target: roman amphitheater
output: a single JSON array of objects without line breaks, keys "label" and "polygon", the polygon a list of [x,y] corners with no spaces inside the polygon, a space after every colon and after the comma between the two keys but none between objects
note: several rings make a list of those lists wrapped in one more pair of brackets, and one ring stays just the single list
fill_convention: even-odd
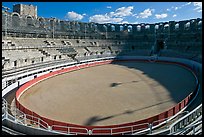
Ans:
[{"label": "roman amphitheater", "polygon": [[[5,6],[2,12],[2,128],[3,134],[22,135],[54,135],[58,134],[65,135],[198,135],[202,134],[202,19],[200,18],[178,21],[160,22],[153,24],[141,23],[143,24],[100,24],[92,22],[88,23],[84,22],[60,20],[56,18],[50,18],[38,17],[35,9],[27,14],[17,10],[9,13]],[[26,7],[32,9],[33,5],[23,5]],[[15,5],[14,9],[23,6]]]}]

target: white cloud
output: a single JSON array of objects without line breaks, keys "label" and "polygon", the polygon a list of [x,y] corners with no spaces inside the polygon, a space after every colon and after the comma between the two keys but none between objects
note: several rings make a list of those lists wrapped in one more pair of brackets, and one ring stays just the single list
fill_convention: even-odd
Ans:
[{"label": "white cloud", "polygon": [[190,2],[189,2],[184,5],[190,5],[192,3]]},{"label": "white cloud", "polygon": [[85,16],[88,14],[84,13],[81,15]]},{"label": "white cloud", "polygon": [[77,13],[72,11],[73,12],[68,12],[65,17],[65,19],[72,20],[82,20],[83,19],[83,15]]},{"label": "white cloud", "polygon": [[133,24],[138,24],[140,22],[133,22],[135,23],[130,23]]},{"label": "white cloud", "polygon": [[176,17],[178,15],[175,14],[171,17]]},{"label": "white cloud", "polygon": [[111,9],[113,7],[110,6],[105,7]]},{"label": "white cloud", "polygon": [[189,3],[186,3],[180,6],[182,7],[190,5],[192,2],[187,2]]},{"label": "white cloud", "polygon": [[115,12],[110,12],[110,16],[113,17],[111,16],[119,17],[123,17],[132,15],[132,11],[134,7],[133,6],[130,6],[126,7],[122,7],[115,10]]},{"label": "white cloud", "polygon": [[180,7],[175,7],[174,10],[177,10],[182,8],[184,6],[178,6]]},{"label": "white cloud", "polygon": [[191,4],[191,2],[187,2],[189,3],[183,4],[186,6]]},{"label": "white cloud", "polygon": [[114,18],[113,16],[113,18],[109,16],[106,14],[104,15],[96,15],[92,16],[89,18],[89,22],[105,23],[118,23],[122,21],[124,19],[120,18]]},{"label": "white cloud", "polygon": [[138,14],[140,15],[137,16],[137,18],[149,18],[147,17],[152,16],[152,12],[154,12],[154,9],[148,9],[150,8],[146,9],[142,12]]},{"label": "white cloud", "polygon": [[202,8],[202,2],[193,2],[194,7],[195,6],[198,6]]},{"label": "white cloud", "polygon": [[193,2],[188,2],[180,6],[176,6],[175,8],[175,6],[171,6],[171,8],[168,8],[165,10],[170,12],[173,8],[173,10],[177,10],[182,8],[191,4]]},{"label": "white cloud", "polygon": [[155,17],[158,19],[166,18],[168,15],[165,13],[161,14],[155,14]]},{"label": "white cloud", "polygon": [[131,15],[134,16],[134,17],[138,15],[136,14]]},{"label": "white cloud", "polygon": [[[132,11],[134,7],[133,6],[129,6],[127,7],[121,7],[117,9],[116,10],[102,15],[103,14],[94,15],[90,17],[89,16],[89,20],[90,22],[105,23],[120,23],[122,22],[124,17],[132,15],[132,16],[136,16],[136,14],[133,14]],[[108,9],[108,6],[107,7]]]},{"label": "white cloud", "polygon": [[202,12],[202,2],[193,2],[193,4],[195,7],[194,11],[195,10],[198,12]]}]

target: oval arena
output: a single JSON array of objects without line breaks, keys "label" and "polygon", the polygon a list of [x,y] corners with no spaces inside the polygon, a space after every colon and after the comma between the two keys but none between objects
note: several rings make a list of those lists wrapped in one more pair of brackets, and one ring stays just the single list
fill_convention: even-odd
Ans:
[{"label": "oval arena", "polygon": [[[73,126],[72,130],[76,130],[80,127],[78,134],[86,134],[89,130],[96,134],[109,134],[110,130],[116,129],[115,134],[120,134],[120,132],[134,132],[129,127],[137,127],[136,131],[144,128],[147,126],[146,122],[154,120],[155,121],[163,121],[165,117],[170,117],[177,113],[181,109],[189,102],[192,91],[195,91],[197,87],[197,81],[194,73],[187,66],[177,63],[161,61],[156,61],[153,63],[148,60],[107,60],[96,62],[86,63],[68,68],[48,73],[32,80],[24,85],[16,92],[17,106],[20,110],[32,116],[33,117],[28,117],[35,121],[37,117],[45,120],[53,129],[58,128],[59,131],[67,131],[68,129],[67,124]],[[172,78],[172,72],[176,75]],[[158,117],[163,115],[163,119]],[[155,125],[161,123],[159,122],[155,123]],[[140,122],[142,126],[138,126]],[[147,99],[149,101],[143,101]]]},{"label": "oval arena", "polygon": [[[103,65],[90,67],[66,73],[52,77],[34,85],[28,89],[20,96],[19,101],[23,106],[44,117],[57,121],[81,125],[88,126],[104,126],[122,124],[133,122],[148,118],[163,112],[174,106],[190,94],[196,87],[196,80],[194,76],[191,72],[180,66],[169,64],[157,63],[155,64],[132,61],[121,62],[117,61],[112,64],[105,64]],[[148,101],[144,100],[148,99]]]},{"label": "oval arena", "polygon": [[[25,8],[25,12],[21,13],[21,9],[8,12],[8,7],[2,6],[2,40],[2,130],[4,134],[22,135],[192,135],[202,134],[202,32],[202,19],[200,18],[178,21],[160,22],[151,24],[147,23],[129,24],[120,24],[72,21],[62,20],[55,18],[37,17],[36,6],[20,4],[14,4],[14,9]],[[26,13],[26,9],[30,9],[29,13]]]}]

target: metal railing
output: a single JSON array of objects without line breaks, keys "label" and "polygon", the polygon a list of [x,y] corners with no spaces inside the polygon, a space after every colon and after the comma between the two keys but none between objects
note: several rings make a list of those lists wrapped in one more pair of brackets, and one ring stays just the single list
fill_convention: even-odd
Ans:
[{"label": "metal railing", "polygon": [[184,128],[179,130],[179,131],[168,134],[171,135],[194,135],[198,134],[202,132],[202,118],[201,118],[197,121],[196,121],[193,123],[189,125]]},{"label": "metal railing", "polygon": [[[79,135],[89,135],[89,130],[86,128],[78,127],[64,126],[57,125],[53,125],[49,128],[53,131],[62,132],[68,134],[77,135],[81,134]],[[54,128],[61,128],[61,130],[58,130]],[[80,131],[86,131],[84,132],[78,132]],[[71,131],[74,130],[75,130],[75,132]]]},{"label": "metal railing", "polygon": [[176,134],[183,134],[189,130],[190,129],[194,129],[196,126],[201,125],[202,128],[202,124],[196,124],[199,123],[200,119],[202,119],[202,104],[199,105],[199,106],[192,111],[180,118],[176,121],[169,125],[168,128],[164,129],[161,130],[153,133],[151,135],[167,134],[171,135]]},{"label": "metal railing", "polygon": [[[134,125],[129,126],[125,126],[112,128],[93,128],[92,131],[92,135],[111,135],[122,134],[122,135],[126,134],[130,134],[130,135],[138,131],[140,131],[146,129],[150,127],[150,124],[148,123],[143,123]],[[128,131],[119,131],[123,129],[125,129]],[[99,133],[93,133],[97,131],[97,130],[101,132]],[[142,127],[140,126],[144,126],[144,128],[136,128],[138,127]],[[109,133],[100,133],[102,132],[105,131]]]},{"label": "metal railing", "polygon": [[[113,128],[93,128],[92,130],[88,130],[87,128],[76,127],[66,126],[54,125],[50,126],[44,121],[38,117],[26,114],[23,114],[19,115],[14,115],[15,119],[15,122],[26,126],[30,126],[36,128],[49,130],[51,132],[55,131],[59,133],[63,133],[71,135],[79,135],[77,134],[84,135],[114,135],[119,134],[123,135],[128,134],[140,134],[144,131],[146,131],[146,134],[151,134],[152,130],[153,130],[151,126],[152,124],[153,126],[155,122],[161,121],[165,121],[170,118],[166,118],[162,120],[155,121],[151,123],[146,123],[138,124],[130,126],[126,126]],[[192,129],[192,131],[194,135],[196,127],[200,126],[200,124],[202,128],[202,123],[200,121],[192,125],[190,125],[189,126],[189,122],[193,122],[197,117],[202,115],[202,104],[201,104],[194,110],[178,120],[171,125],[170,124],[170,128],[163,130],[164,131],[169,130],[170,134],[186,134],[184,133],[188,131],[186,130]],[[2,97],[2,111],[3,109],[2,114],[4,114],[4,117],[1,119],[5,118],[5,116],[6,115],[8,115],[8,111],[4,111],[7,110],[5,109],[10,110],[10,108],[5,108],[8,106],[6,101]],[[16,108],[16,112],[24,113],[17,109]],[[191,121],[186,121],[183,123],[184,119],[188,119]],[[140,126],[144,126],[144,128],[139,128],[139,129],[136,127],[142,127]],[[185,123],[187,125],[186,128],[183,124]],[[61,128],[58,131],[57,128]],[[126,131],[122,130],[126,128]],[[97,131],[101,131],[98,134]],[[189,119],[191,116],[192,120]],[[61,130],[64,129],[63,131]],[[102,132],[105,131],[104,133]]]},{"label": "metal railing", "polygon": [[187,126],[197,119],[198,117],[202,115],[202,104],[200,104],[200,105],[188,114],[181,118],[170,126],[170,132],[171,134],[180,130]]}]

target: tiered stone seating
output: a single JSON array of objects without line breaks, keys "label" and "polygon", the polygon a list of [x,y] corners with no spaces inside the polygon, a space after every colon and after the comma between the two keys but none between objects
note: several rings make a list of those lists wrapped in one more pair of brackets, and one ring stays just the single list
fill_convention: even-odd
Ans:
[{"label": "tiered stone seating", "polygon": [[74,48],[70,46],[71,47],[65,47],[57,49],[57,51],[58,51],[62,54],[64,55],[77,54],[77,52]]},{"label": "tiered stone seating", "polygon": [[77,56],[81,57],[86,56],[88,55],[88,51],[84,48],[86,47],[75,47],[75,49],[77,52]]},{"label": "tiered stone seating", "polygon": [[[117,56],[115,55],[142,56],[150,56],[151,48],[156,44],[153,40],[148,42],[142,41],[137,40],[137,41],[132,40],[128,41],[118,40],[114,41],[114,40],[90,39],[85,39],[81,40],[77,39],[62,39],[40,38],[10,38],[10,36],[7,40],[3,39],[2,42],[2,58],[3,56],[4,70],[6,65],[11,68],[14,66],[17,67],[32,64],[39,62],[53,61],[62,59],[79,58],[82,60],[82,58],[89,58],[101,56],[106,55],[112,55]],[[202,48],[202,42],[195,42],[195,40],[186,40],[186,38],[182,38],[179,42],[177,38],[170,37],[166,42],[167,50],[161,50],[161,56],[178,57],[202,60],[201,52]],[[10,62],[10,66],[6,64],[9,64]]]},{"label": "tiered stone seating", "polygon": [[18,67],[27,65],[32,64],[39,62],[41,62],[45,60],[45,55],[44,55],[41,53],[36,49],[26,49],[22,50],[2,50],[2,55],[5,59],[10,60],[4,63],[8,63],[7,67]]}]

